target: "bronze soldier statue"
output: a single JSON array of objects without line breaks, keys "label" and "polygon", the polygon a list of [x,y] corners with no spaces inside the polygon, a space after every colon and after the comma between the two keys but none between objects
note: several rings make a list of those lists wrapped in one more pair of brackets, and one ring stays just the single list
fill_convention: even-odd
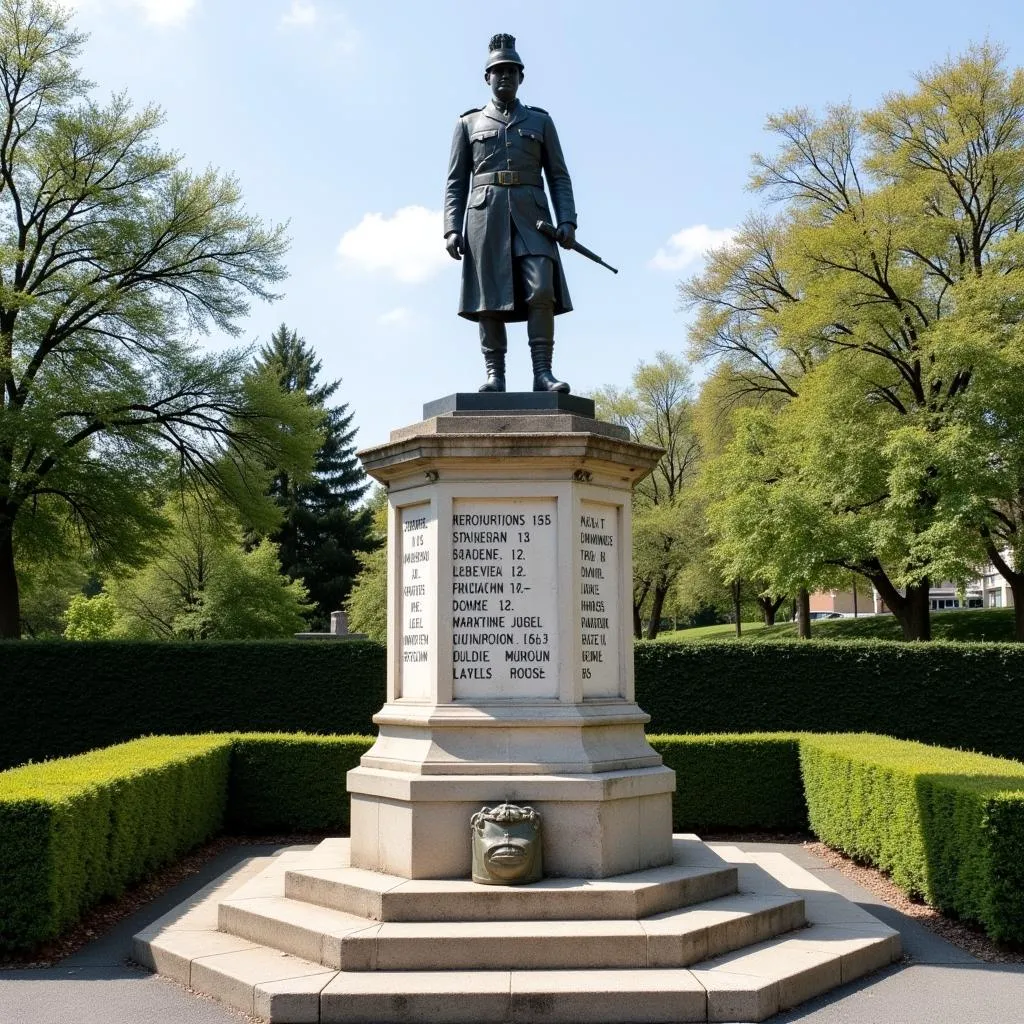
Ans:
[{"label": "bronze soldier statue", "polygon": [[[444,225],[447,251],[454,259],[463,261],[459,315],[478,322],[487,375],[480,392],[505,392],[506,322],[527,321],[534,375],[533,390],[569,392],[569,385],[553,377],[554,316],[573,309],[555,241],[566,249],[575,245],[576,214],[571,181],[552,119],[544,109],[522,105],[515,96],[524,77],[524,65],[515,48],[515,37],[502,33],[491,38],[485,76],[494,96],[487,106],[462,113],[455,128],[445,196]],[[543,186],[542,169],[557,217],[554,241],[537,228],[538,221],[552,222]]]}]

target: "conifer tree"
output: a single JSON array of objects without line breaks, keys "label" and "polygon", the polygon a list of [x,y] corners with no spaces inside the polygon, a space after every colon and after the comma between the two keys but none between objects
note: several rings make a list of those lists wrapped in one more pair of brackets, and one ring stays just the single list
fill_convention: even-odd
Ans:
[{"label": "conifer tree", "polygon": [[353,417],[346,404],[327,405],[340,386],[340,380],[318,383],[322,362],[306,341],[283,323],[259,351],[256,367],[275,375],[283,392],[304,394],[310,406],[322,412],[323,443],[317,452],[313,477],[296,483],[286,471],[274,476],[271,493],[282,509],[284,521],[272,538],[280,546],[281,569],[291,577],[303,579],[315,608],[309,616],[312,629],[327,629],[331,611],[341,608],[359,568],[357,553],[374,547],[368,511],[356,507],[369,485],[355,455]]}]

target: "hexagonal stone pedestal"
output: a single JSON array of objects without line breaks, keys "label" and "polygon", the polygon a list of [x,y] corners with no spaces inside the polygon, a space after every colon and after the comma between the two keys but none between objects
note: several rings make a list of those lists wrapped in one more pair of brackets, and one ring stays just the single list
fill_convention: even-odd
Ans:
[{"label": "hexagonal stone pedestal", "polygon": [[759,1020],[899,959],[899,935],[779,855],[748,856],[730,847],[707,847],[694,836],[675,836],[672,864],[605,880],[550,879],[519,888],[482,887],[467,881],[411,880],[350,867],[346,840],[328,840],[310,852],[286,853],[214,885],[134,938],[134,956],[140,963],[275,1024],[437,1021],[666,1022]]},{"label": "hexagonal stone pedestal", "polygon": [[[352,840],[328,840],[312,852],[278,857],[241,885],[228,881],[135,937],[137,960],[244,1010],[280,1022],[654,1022],[758,1020],[898,957],[898,935],[790,866],[707,847],[694,836],[671,836],[672,794],[677,780],[643,734],[649,718],[634,701],[631,608],[631,500],[633,485],[654,467],[661,451],[631,442],[623,429],[595,421],[587,401],[563,395],[457,396],[361,456],[369,473],[388,487],[388,688],[376,742],[349,776]],[[469,815],[504,801],[531,805],[542,818],[544,880],[520,888],[471,883]]]}]

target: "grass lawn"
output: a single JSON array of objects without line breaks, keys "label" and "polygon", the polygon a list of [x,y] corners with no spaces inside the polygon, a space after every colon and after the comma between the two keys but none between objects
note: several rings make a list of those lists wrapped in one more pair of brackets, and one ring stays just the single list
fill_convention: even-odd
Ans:
[{"label": "grass lawn", "polygon": [[[985,641],[1012,642],[1014,638],[1014,610],[1003,608],[936,612],[931,615],[932,639],[940,640],[976,642]],[[812,622],[812,638],[829,639],[902,639],[902,631],[893,614],[881,615],[816,621]],[[710,639],[732,639],[735,635],[734,625],[725,624],[660,634],[658,639],[688,642],[692,640]],[[761,623],[743,623],[743,637],[752,636],[754,641],[796,638],[796,623],[788,622],[765,628]]]},{"label": "grass lawn", "polygon": [[[659,633],[657,640],[688,641],[707,639],[728,639],[735,638],[735,625],[731,623],[726,623],[700,627],[695,627],[674,631],[667,631]],[[749,632],[765,630],[764,622],[753,621],[751,622],[742,622],[741,627],[743,636],[747,636]]]}]

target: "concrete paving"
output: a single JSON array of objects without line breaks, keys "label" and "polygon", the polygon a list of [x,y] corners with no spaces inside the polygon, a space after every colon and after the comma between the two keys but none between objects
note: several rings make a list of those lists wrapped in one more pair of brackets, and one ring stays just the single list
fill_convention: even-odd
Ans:
[{"label": "concrete paving", "polygon": [[[921,925],[887,905],[795,844],[733,844],[750,851],[774,851],[783,853],[901,933],[906,961],[772,1018],[777,1024],[802,1021],[808,1024],[1000,1024],[1021,1019],[1024,1002],[1024,965],[987,965],[944,941]],[[171,982],[134,967],[126,960],[133,935],[219,876],[252,857],[272,855],[277,847],[241,846],[221,854],[199,874],[184,881],[54,968],[0,972],[0,1024],[244,1024],[248,1019],[243,1014],[193,994]]]}]

